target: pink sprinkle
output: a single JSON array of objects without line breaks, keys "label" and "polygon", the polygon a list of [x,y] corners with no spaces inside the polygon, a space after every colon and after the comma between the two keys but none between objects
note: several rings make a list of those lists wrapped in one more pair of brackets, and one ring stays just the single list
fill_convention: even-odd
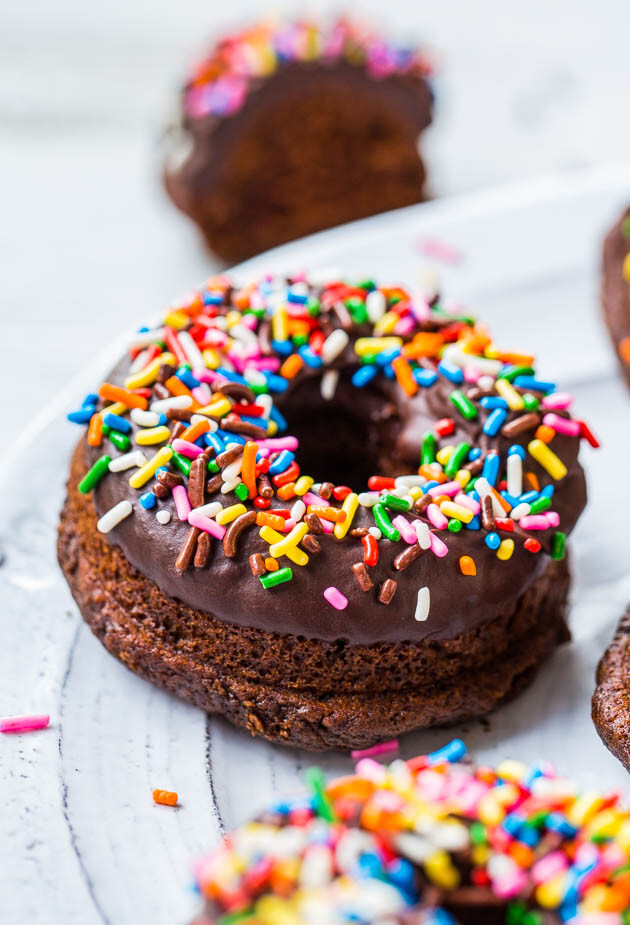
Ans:
[{"label": "pink sprinkle", "polygon": [[567,859],[563,852],[559,851],[555,851],[535,863],[531,870],[532,880],[537,884],[542,883],[559,873],[567,869],[568,863]]},{"label": "pink sprinkle", "polygon": [[191,390],[193,397],[200,405],[204,406],[210,403],[211,399],[211,392],[205,383],[200,384],[202,385],[196,387]]},{"label": "pink sprinkle", "polygon": [[192,526],[197,527],[205,532],[209,533],[217,539],[222,540],[226,532],[226,528],[218,524],[213,520],[192,510],[188,517],[188,523]]},{"label": "pink sprinkle", "polygon": [[452,481],[432,487],[428,492],[432,497],[436,497],[442,494],[445,494],[452,497],[461,492],[461,484],[456,481]]},{"label": "pink sprinkle", "polygon": [[259,447],[260,447],[274,451],[285,450],[293,451],[298,448],[298,438],[291,436],[280,438],[267,438],[259,441]]},{"label": "pink sprinkle", "polygon": [[348,604],[347,598],[335,587],[331,586],[324,590],[323,595],[328,602],[337,610],[342,610],[346,608]]},{"label": "pink sprinkle", "polygon": [[430,533],[431,549],[434,554],[439,558],[446,556],[448,552],[448,548],[444,542],[438,537],[434,533]]},{"label": "pink sprinkle", "polygon": [[287,533],[296,526],[297,521],[293,518],[286,518],[284,525],[284,529],[280,532]]},{"label": "pink sprinkle", "polygon": [[49,715],[34,715],[32,716],[25,716],[11,717],[0,719],[0,732],[5,733],[18,733],[46,729],[49,725],[50,719]]},{"label": "pink sprinkle", "polygon": [[547,516],[544,514],[536,514],[532,515],[526,515],[521,518],[519,522],[520,527],[524,530],[546,530],[550,525]]},{"label": "pink sprinkle", "polygon": [[479,379],[481,374],[478,368],[472,365],[467,365],[464,369],[464,378],[467,383],[476,383]]},{"label": "pink sprinkle", "polygon": [[415,324],[414,320],[411,316],[404,317],[406,318],[401,318],[396,324],[394,328],[394,334],[399,335],[405,335],[410,333],[414,330]]},{"label": "pink sprinkle", "polygon": [[203,454],[203,450],[195,444],[188,441],[178,438],[172,441],[172,448],[178,453],[189,458],[194,459]]},{"label": "pink sprinkle", "polygon": [[256,365],[258,369],[267,371],[276,372],[280,367],[280,362],[277,358],[273,357],[265,357],[257,361]]},{"label": "pink sprinkle", "polygon": [[431,312],[430,307],[426,299],[415,295],[410,304],[411,310],[417,321],[422,322],[429,319]]},{"label": "pink sprinkle", "polygon": [[455,264],[461,261],[463,255],[453,246],[435,239],[425,238],[418,241],[418,251],[424,255],[446,263]]},{"label": "pink sprinkle", "polygon": [[579,421],[563,418],[553,413],[548,413],[543,418],[543,424],[552,428],[558,433],[573,437],[580,437],[582,430],[581,425]]},{"label": "pink sprinkle", "polygon": [[560,516],[558,512],[552,511],[547,511],[545,516],[546,516],[549,527],[556,528],[560,525]]},{"label": "pink sprinkle", "polygon": [[335,524],[331,521],[320,518],[320,521],[322,525],[325,534],[331,534],[334,532],[334,528]]},{"label": "pink sprinkle", "polygon": [[459,493],[454,498],[455,502],[471,511],[474,515],[478,515],[481,510],[480,504],[473,498],[463,493]]},{"label": "pink sprinkle", "polygon": [[497,896],[503,899],[515,897],[527,884],[527,873],[523,870],[515,866],[514,871],[503,875],[500,878],[493,881],[493,888]]},{"label": "pink sprinkle", "polygon": [[380,743],[366,749],[354,750],[350,753],[353,760],[358,760],[398,750],[400,744],[396,738],[388,741]]},{"label": "pink sprinkle", "polygon": [[569,393],[564,393],[558,392],[547,395],[543,398],[541,404],[544,409],[564,410],[568,410],[571,406],[573,402],[573,396]]},{"label": "pink sprinkle", "polygon": [[404,541],[410,545],[414,545],[418,542],[415,530],[406,518],[401,513],[392,519],[392,525],[399,530]]},{"label": "pink sprinkle", "polygon": [[432,525],[437,529],[446,529],[448,525],[448,520],[435,503],[431,503],[427,508],[427,516]]},{"label": "pink sprinkle", "polygon": [[172,490],[172,492],[178,517],[180,521],[187,521],[191,510],[191,506],[186,489],[183,485],[175,485]]},{"label": "pink sprinkle", "polygon": [[205,369],[196,373],[196,378],[202,382],[211,384],[217,382],[223,382],[227,381],[224,377],[214,371],[215,370]]},{"label": "pink sprinkle", "polygon": [[306,492],[303,497],[304,503],[308,505],[313,505],[327,507],[329,502],[317,495],[312,492]]}]

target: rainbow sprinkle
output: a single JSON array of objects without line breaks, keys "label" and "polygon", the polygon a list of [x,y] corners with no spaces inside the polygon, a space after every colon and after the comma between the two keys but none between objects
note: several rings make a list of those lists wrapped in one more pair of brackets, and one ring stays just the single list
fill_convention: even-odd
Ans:
[{"label": "rainbow sprinkle", "polygon": [[[277,803],[253,822],[246,823],[225,838],[222,844],[196,867],[196,882],[208,905],[202,922],[219,925],[236,922],[252,925],[298,925],[305,922],[340,922],[411,921],[446,925],[460,920],[484,921],[484,910],[496,922],[501,911],[507,924],[540,925],[553,921],[581,925],[622,925],[630,920],[630,812],[622,807],[618,793],[580,792],[571,781],[558,776],[546,761],[528,765],[506,759],[495,769],[470,763],[463,741],[455,740],[433,753],[383,766],[369,756],[359,759],[354,774],[325,783],[318,769],[309,771],[310,794]],[[412,911],[428,913],[426,918],[396,918]]]}]

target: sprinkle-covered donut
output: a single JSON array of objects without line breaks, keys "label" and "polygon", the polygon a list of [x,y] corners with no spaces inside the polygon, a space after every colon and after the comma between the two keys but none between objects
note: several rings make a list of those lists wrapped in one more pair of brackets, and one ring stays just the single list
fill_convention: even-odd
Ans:
[{"label": "sprinkle-covered donut", "polygon": [[322,24],[307,21],[258,23],[219,41],[192,70],[182,93],[177,127],[169,133],[164,174],[166,189],[176,205],[196,222],[213,252],[229,261],[240,260],[288,240],[341,223],[422,200],[425,169],[418,150],[418,138],[432,120],[432,92],[428,82],[430,67],[428,55],[416,48],[393,44],[361,23],[342,19]]},{"label": "sprinkle-covered donut", "polygon": [[630,384],[630,207],[623,214],[606,236],[603,249],[602,302],[604,317],[617,355],[621,370],[628,384]]},{"label": "sprinkle-covered donut", "polygon": [[75,452],[59,534],[59,559],[83,615],[104,644],[133,670],[257,734],[314,749],[365,745],[413,728],[482,715],[521,689],[556,644],[567,639],[565,612],[568,581],[565,541],[586,502],[585,481],[577,456],[581,439],[598,444],[586,423],[569,415],[572,397],[536,373],[532,355],[506,351],[472,318],[403,288],[379,286],[372,282],[267,277],[239,288],[219,276],[169,309],[160,324],[132,336],[128,354],[69,418],[88,427]]},{"label": "sprinkle-covered donut", "polygon": [[581,792],[571,781],[557,775],[547,761],[529,765],[507,759],[496,767],[476,766],[466,757],[464,743],[458,740],[431,754],[384,765],[367,756],[358,761],[354,774],[326,783],[317,768],[308,771],[309,792],[278,803],[228,835],[217,849],[196,866],[196,880],[206,908],[194,925],[307,925],[355,922],[410,925],[624,925],[630,914],[630,814],[616,793]]}]

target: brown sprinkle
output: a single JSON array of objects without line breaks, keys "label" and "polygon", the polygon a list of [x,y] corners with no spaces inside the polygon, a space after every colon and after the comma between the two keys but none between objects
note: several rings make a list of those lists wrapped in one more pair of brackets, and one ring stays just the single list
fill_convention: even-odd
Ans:
[{"label": "brown sprinkle", "polygon": [[484,461],[483,456],[465,464],[462,468],[470,472],[471,476],[475,476],[479,474],[483,469]]},{"label": "brown sprinkle", "polygon": [[424,552],[424,551],[417,542],[416,544],[410,545],[396,556],[393,562],[394,569],[398,571],[403,571],[417,558]]},{"label": "brown sprinkle", "polygon": [[186,424],[179,420],[175,420],[173,424],[171,431],[171,435],[170,440],[172,441],[178,438],[186,429]]},{"label": "brown sprinkle", "polygon": [[220,490],[223,483],[223,479],[221,473],[219,473],[210,478],[206,483],[206,492],[209,494],[213,494]]},{"label": "brown sprinkle", "polygon": [[239,419],[235,416],[232,418],[229,414],[227,417],[222,419],[221,425],[221,429],[231,433],[235,433],[250,437],[254,439],[265,439],[267,436],[267,429]]},{"label": "brown sprinkle", "polygon": [[484,495],[481,500],[481,514],[482,524],[484,529],[491,532],[496,529],[492,499],[489,495]]},{"label": "brown sprinkle", "polygon": [[189,473],[188,494],[192,508],[196,508],[204,505],[205,495],[205,485],[207,469],[207,459],[203,454],[192,461]]},{"label": "brown sprinkle", "polygon": [[204,568],[207,564],[209,560],[211,552],[211,542],[210,535],[203,531],[197,540],[197,547],[194,559],[194,568]]},{"label": "brown sprinkle", "polygon": [[191,527],[177,557],[175,564],[175,569],[181,573],[185,572],[189,567],[192,561],[195,552],[200,529],[196,527]]},{"label": "brown sprinkle", "polygon": [[307,533],[302,539],[301,544],[307,551],[315,555],[319,554],[321,551],[321,545],[318,539],[311,533]]},{"label": "brown sprinkle", "polygon": [[181,474],[160,468],[156,474],[157,481],[162,484],[170,490],[176,485],[183,485],[183,478]]},{"label": "brown sprinkle", "polygon": [[216,461],[219,466],[223,468],[238,459],[243,453],[243,446],[239,444],[230,447],[221,453],[216,457]]},{"label": "brown sprinkle", "polygon": [[171,493],[171,489],[164,484],[157,482],[152,489],[154,494],[158,500],[163,500],[167,498]]},{"label": "brown sprinkle", "polygon": [[368,573],[365,565],[362,561],[352,565],[352,570],[355,578],[360,589],[364,592],[368,591],[373,587],[373,583]]},{"label": "brown sprinkle", "polygon": [[242,383],[234,382],[226,382],[221,385],[219,390],[226,396],[237,401],[242,401],[248,404],[254,403],[255,399],[254,393],[251,388]]},{"label": "brown sprinkle", "polygon": [[360,527],[358,528],[354,528],[350,530],[350,535],[354,537],[361,538],[369,533],[369,529],[366,527]]},{"label": "brown sprinkle", "polygon": [[378,597],[378,600],[382,603],[386,605],[390,604],[397,590],[397,583],[395,580],[388,578],[381,586]]},{"label": "brown sprinkle", "polygon": [[176,369],[174,366],[168,363],[162,363],[159,368],[158,375],[158,384],[162,385],[175,373]]},{"label": "brown sprinkle", "polygon": [[425,513],[428,507],[432,503],[433,499],[432,496],[426,493],[424,495],[415,501],[412,509],[414,514],[421,516]]},{"label": "brown sprinkle", "polygon": [[304,520],[312,534],[320,535],[324,533],[324,529],[322,524],[317,514],[312,512],[307,514],[304,518]]},{"label": "brown sprinkle", "polygon": [[265,574],[266,570],[264,559],[260,553],[256,553],[249,556],[249,563],[251,571],[254,577],[259,577]]},{"label": "brown sprinkle", "polygon": [[261,473],[258,478],[257,485],[258,495],[264,499],[271,499],[274,495],[274,490],[270,480],[266,473]]},{"label": "brown sprinkle", "polygon": [[[153,386],[153,395],[156,399],[163,400],[168,398],[172,398],[172,395],[166,387],[162,383],[158,381]],[[161,371],[164,367],[161,367],[160,370]]]},{"label": "brown sprinkle", "polygon": [[333,483],[326,481],[321,484],[319,492],[318,491],[319,496],[327,500],[331,497],[334,487]]},{"label": "brown sprinkle", "polygon": [[224,553],[228,558],[232,558],[236,555],[238,542],[241,533],[256,522],[256,512],[252,510],[242,514],[230,523],[223,538],[223,547]]},{"label": "brown sprinkle", "polygon": [[503,426],[501,434],[507,438],[511,439],[527,431],[535,429],[540,424],[540,417],[538,414],[531,412],[515,419]]},{"label": "brown sprinkle", "polygon": [[[192,418],[192,413],[189,409],[175,408],[171,408],[166,410],[166,415],[169,420],[178,420],[188,424]],[[170,392],[167,397],[171,397]]]}]

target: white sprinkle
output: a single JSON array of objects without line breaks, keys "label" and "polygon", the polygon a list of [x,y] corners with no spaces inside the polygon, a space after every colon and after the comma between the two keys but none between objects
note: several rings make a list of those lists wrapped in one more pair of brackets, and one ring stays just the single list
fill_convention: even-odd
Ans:
[{"label": "white sprinkle", "polygon": [[164,328],[162,327],[143,332],[137,332],[133,337],[129,345],[130,350],[142,348],[152,344],[160,342],[164,339]]},{"label": "white sprinkle", "polygon": [[178,334],[179,341],[191,365],[192,369],[205,369],[206,365],[202,355],[191,335],[186,331],[180,331]]},{"label": "white sprinkle", "polygon": [[170,398],[155,401],[151,403],[150,410],[159,413],[165,412],[171,409],[187,409],[193,402],[192,396],[188,395],[182,395],[180,396],[174,396]]},{"label": "white sprinkle", "polygon": [[[493,389],[495,384],[495,377],[490,376],[486,375],[482,375],[477,382],[477,386],[481,389],[485,391]],[[475,356],[475,364],[478,358]]]},{"label": "white sprinkle", "polygon": [[328,364],[341,354],[349,342],[349,336],[343,329],[337,328],[327,337],[322,346],[320,354],[324,364]]},{"label": "white sprinkle", "polygon": [[403,475],[405,476],[400,476],[395,479],[395,486],[397,487],[407,487],[406,488],[422,486],[426,481],[425,477],[418,475]]},{"label": "white sprinkle", "polygon": [[531,510],[530,504],[523,502],[521,502],[512,509],[510,513],[511,518],[516,521],[520,520],[521,518],[530,514]]},{"label": "white sprinkle", "polygon": [[124,471],[133,467],[140,467],[146,464],[148,460],[142,451],[138,450],[134,450],[111,460],[108,466],[109,471],[114,472]]},{"label": "white sprinkle", "polygon": [[101,517],[97,523],[97,528],[99,532],[107,534],[123,520],[133,512],[133,506],[129,500],[125,499],[116,504]]},{"label": "white sprinkle", "polygon": [[299,498],[293,505],[290,511],[290,515],[296,522],[300,521],[306,512],[306,506],[304,502]]},{"label": "white sprinkle", "polygon": [[193,509],[194,513],[202,515],[211,518],[215,516],[223,507],[220,502],[214,501]]},{"label": "white sprinkle", "polygon": [[138,372],[143,369],[146,364],[146,359],[148,354],[148,350],[142,350],[136,357],[131,364],[129,370],[130,376]]},{"label": "white sprinkle", "polygon": [[365,507],[372,507],[378,502],[379,498],[379,492],[363,492],[358,495],[359,504]]},{"label": "white sprinkle", "polygon": [[270,414],[271,409],[273,405],[273,400],[272,395],[267,394],[257,396],[255,403],[258,406],[264,408],[263,418],[268,419]]},{"label": "white sprinkle", "polygon": [[518,453],[513,453],[507,456],[507,492],[514,497],[519,497],[522,493],[522,473],[523,475],[522,459]]},{"label": "white sprinkle", "polygon": [[307,284],[303,281],[298,281],[293,283],[289,290],[289,292],[299,297],[302,296],[308,296],[308,288]]},{"label": "white sprinkle", "polygon": [[309,270],[308,278],[311,285],[323,287],[327,285],[338,281],[343,278],[343,274],[338,267],[324,267],[322,268],[313,270]]},{"label": "white sprinkle", "polygon": [[377,527],[369,527],[368,532],[378,541],[380,541],[382,537],[382,533],[380,529]]},{"label": "white sprinkle", "polygon": [[431,545],[431,536],[428,525],[426,522],[417,519],[412,522],[417,536],[420,547],[424,550],[429,549]]},{"label": "white sprinkle", "polygon": [[[252,366],[248,366],[243,372],[243,376],[250,385],[257,386],[266,386],[266,380],[262,372]],[[262,396],[259,396],[257,400],[258,404]],[[225,368],[225,362],[222,361],[222,364]]]},{"label": "white sprinkle", "polygon": [[243,459],[242,460],[242,454],[238,459],[223,468],[222,475],[224,482],[230,482],[236,478],[239,474],[241,472]]},{"label": "white sprinkle", "polygon": [[377,289],[372,291],[367,295],[366,302],[366,308],[369,319],[373,323],[374,323],[381,319],[385,313],[386,309],[386,301],[385,297],[381,291]]},{"label": "white sprinkle", "polygon": [[168,510],[163,509],[156,511],[156,519],[160,524],[165,525],[169,523],[171,519],[171,514]]},{"label": "white sprinkle", "polygon": [[414,616],[416,621],[422,622],[426,621],[429,615],[430,605],[430,589],[426,586],[419,589],[417,599],[417,604]]},{"label": "white sprinkle", "polygon": [[[492,384],[494,383],[494,379],[501,370],[503,365],[501,361],[478,356],[474,356],[474,366],[480,373],[485,374],[483,378],[487,378],[492,377]],[[455,344],[451,344],[444,348],[443,353],[443,357],[459,367],[464,368],[468,366],[471,362],[471,355],[465,352]]]},{"label": "white sprinkle", "polygon": [[494,516],[500,517],[501,518],[505,516],[505,512],[494,493],[488,481],[483,477],[479,477],[475,483],[475,488],[481,498],[488,496],[490,497],[492,504]]},{"label": "white sprinkle", "polygon": [[130,414],[132,421],[141,427],[154,427],[158,425],[160,417],[158,413],[153,411],[148,411],[137,408],[132,408]]},{"label": "white sprinkle", "polygon": [[339,377],[339,372],[334,369],[327,369],[324,373],[321,379],[321,383],[320,388],[321,394],[325,401],[331,401],[334,397],[338,383]]},{"label": "white sprinkle", "polygon": [[221,493],[226,494],[232,491],[241,483],[241,479],[239,477],[235,477],[230,481],[223,484],[221,488]]}]

